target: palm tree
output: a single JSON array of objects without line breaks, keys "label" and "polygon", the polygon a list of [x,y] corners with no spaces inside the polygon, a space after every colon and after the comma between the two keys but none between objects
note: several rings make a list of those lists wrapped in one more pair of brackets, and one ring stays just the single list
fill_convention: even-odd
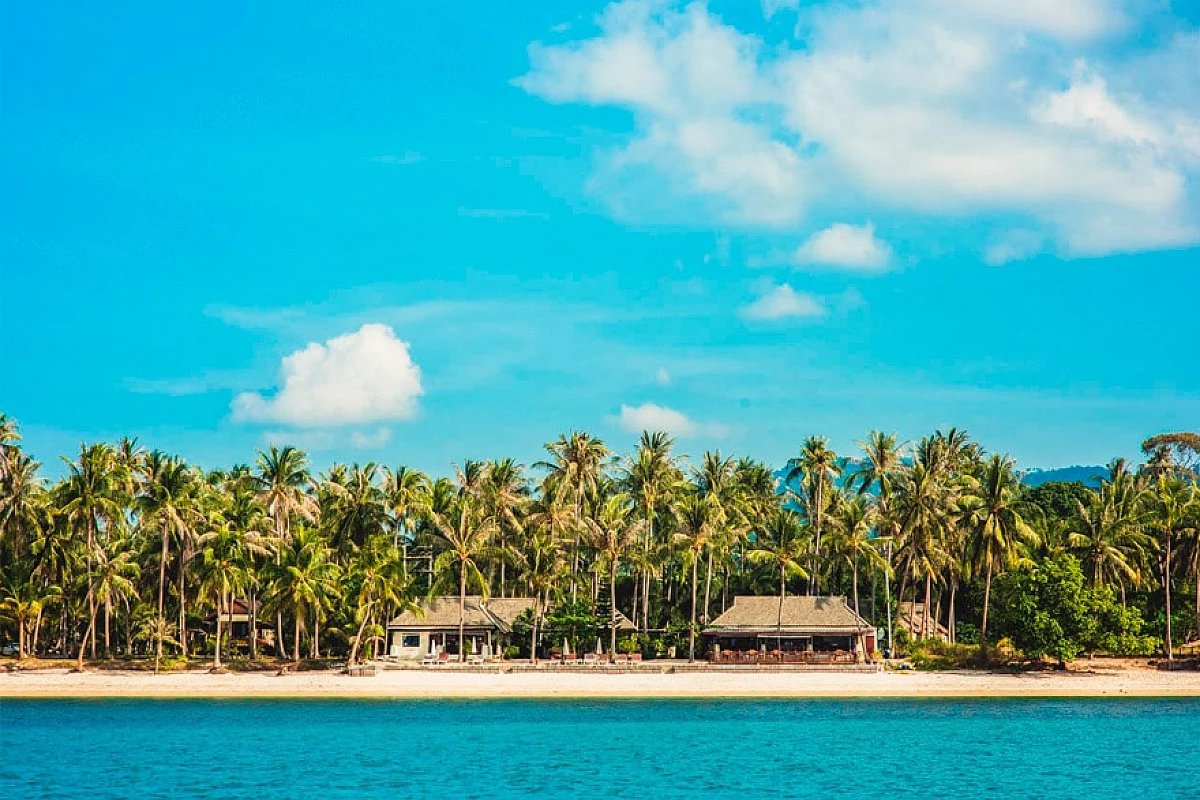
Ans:
[{"label": "palm tree", "polygon": [[1189,531],[1194,531],[1197,523],[1196,517],[1200,502],[1195,485],[1187,482],[1180,478],[1161,474],[1145,497],[1151,516],[1149,523],[1158,533],[1162,543],[1163,551],[1161,571],[1164,599],[1166,623],[1164,641],[1164,651],[1167,660],[1173,660],[1171,589],[1173,546],[1176,538]]},{"label": "palm tree", "polygon": [[392,516],[394,528],[393,546],[400,550],[402,545],[405,556],[414,530],[414,522],[429,505],[431,485],[428,476],[421,472],[405,466],[400,466],[393,470],[385,470],[383,491]]},{"label": "palm tree", "polygon": [[646,522],[632,518],[634,510],[628,495],[619,493],[610,496],[602,503],[595,516],[586,520],[585,537],[589,545],[597,551],[601,565],[607,566],[610,601],[610,654],[615,654],[618,613],[616,602],[616,577],[620,562],[642,532]]},{"label": "palm tree", "polygon": [[[646,565],[641,571],[639,588],[641,600],[640,626],[643,631],[649,628],[650,572],[648,568],[649,555],[655,541],[654,524],[663,504],[668,503],[683,479],[675,458],[671,453],[675,441],[665,432],[642,432],[634,457],[627,458],[622,471],[622,484],[641,510],[646,524],[642,560]],[[635,616],[638,609],[635,601]]]},{"label": "palm tree", "polygon": [[579,538],[583,530],[583,507],[585,499],[595,494],[603,477],[603,467],[610,453],[602,440],[581,431],[574,431],[567,435],[562,435],[554,442],[546,444],[545,448],[554,459],[550,462],[540,462],[537,466],[548,469],[561,489],[568,492],[573,502],[575,538],[572,548],[572,576],[571,599],[575,602],[578,588],[577,577],[579,573]]},{"label": "palm tree", "polygon": [[383,539],[378,537],[359,550],[350,566],[349,583],[359,625],[352,643],[349,659],[350,664],[356,663],[363,635],[368,625],[374,626],[374,621],[380,610],[390,608],[400,612],[411,611],[419,616],[424,612],[413,600],[411,592],[411,581],[407,574],[402,556],[400,552],[383,544]]},{"label": "palm tree", "polygon": [[385,494],[376,480],[377,466],[371,462],[362,468],[355,464],[347,474],[336,480],[331,476],[322,485],[325,495],[320,505],[323,517],[323,526],[330,534],[332,545],[339,553],[349,553],[357,550],[373,537],[383,532],[393,524],[388,515]]},{"label": "palm tree", "polygon": [[[786,467],[785,483],[799,485],[801,491],[796,497],[806,510],[815,527],[814,557],[819,564],[826,500],[834,481],[841,474],[841,466],[835,452],[828,447],[828,441],[825,437],[811,436],[802,443],[800,457],[789,460]],[[812,569],[810,591],[819,594],[819,569]]]},{"label": "palm tree", "polygon": [[[179,642],[185,656],[187,652],[183,572],[187,557],[187,549],[195,537],[195,527],[202,520],[199,504],[199,483],[196,473],[181,460],[173,458],[159,451],[153,451],[145,459],[146,475],[134,503],[139,515],[139,521],[145,530],[157,530],[161,538],[159,558],[158,597],[159,631],[165,631],[165,595],[166,571],[172,538],[179,544],[180,578],[179,582],[180,608]],[[156,643],[156,666],[161,660],[163,641]]]},{"label": "palm tree", "polygon": [[457,503],[451,514],[447,516],[435,512],[430,515],[443,550],[434,563],[435,572],[442,575],[457,574],[459,590],[459,629],[458,640],[460,660],[466,661],[465,632],[465,605],[468,584],[478,585],[483,596],[487,595],[487,583],[478,567],[479,560],[493,552],[491,547],[492,539],[496,532],[495,519],[486,516],[478,509],[477,502],[468,494],[464,494]]},{"label": "palm tree", "polygon": [[[254,477],[260,500],[265,506],[273,524],[276,541],[281,544],[289,542],[291,534],[291,523],[296,518],[310,523],[316,520],[318,510],[315,502],[305,491],[309,484],[308,461],[305,453],[290,446],[281,448],[271,445],[268,452],[258,451]],[[276,616],[277,646],[282,653],[282,610],[278,608]]]},{"label": "palm tree", "polygon": [[533,526],[522,547],[513,551],[518,566],[520,582],[534,598],[534,606],[530,645],[532,663],[537,664],[537,644],[539,640],[539,629],[547,600],[560,584],[566,575],[566,567],[558,537],[554,533],[551,526],[545,523]]},{"label": "palm tree", "polygon": [[[112,523],[121,520],[124,511],[120,497],[120,489],[124,482],[112,448],[106,444],[82,445],[78,462],[63,459],[69,473],[59,488],[58,507],[71,522],[82,525],[86,535],[85,555],[88,571],[92,571],[92,559],[97,551],[102,522]],[[96,600],[88,581],[87,612],[94,617]],[[95,658],[95,643],[93,639],[91,656]]]},{"label": "palm tree", "polygon": [[878,528],[886,543],[887,553],[886,560],[890,568],[884,575],[889,650],[893,640],[892,611],[890,580],[892,547],[899,533],[892,511],[892,499],[897,481],[904,468],[904,446],[895,434],[887,434],[876,430],[868,433],[866,440],[857,442],[863,453],[857,474],[860,493],[874,492],[875,517]]},{"label": "palm tree", "polygon": [[30,646],[37,638],[36,631],[46,607],[61,600],[62,592],[58,586],[47,586],[30,575],[6,587],[0,600],[0,616],[12,622],[18,629],[18,658],[23,659],[28,655],[35,655],[36,646]]},{"label": "palm tree", "polygon": [[912,577],[924,581],[924,609],[921,628],[921,637],[927,636],[932,584],[950,558],[945,545],[953,529],[959,511],[955,488],[949,476],[932,468],[918,457],[918,462],[905,472],[893,501],[895,518],[901,541],[896,552],[897,563],[904,565],[898,595],[903,602],[906,582]]},{"label": "palm tree", "polygon": [[[486,467],[483,489],[483,495],[487,513],[496,521],[498,545],[502,553],[506,551],[506,534],[515,535],[519,533],[522,522],[521,513],[529,501],[529,485],[524,473],[524,467],[509,457],[498,461],[489,461]],[[505,596],[507,583],[507,559],[499,558],[499,588],[501,597]]]},{"label": "palm tree", "polygon": [[865,566],[869,569],[889,573],[891,568],[879,549],[882,539],[874,535],[875,512],[862,495],[848,497],[839,495],[833,506],[833,527],[829,539],[830,560],[834,563],[840,563],[850,568],[852,575],[853,605],[855,613],[859,614],[859,566]]},{"label": "palm tree", "polygon": [[[252,563],[254,555],[266,555],[267,549],[243,529],[229,520],[222,520],[211,530],[199,537],[198,543],[204,587],[213,593],[216,610],[216,636],[213,669],[220,669],[222,665],[222,620],[227,611],[232,609],[234,600],[238,594],[245,592],[253,580]],[[250,634],[252,641],[256,635],[252,624]]]},{"label": "palm tree", "polygon": [[[299,662],[301,633],[307,629],[309,617],[314,620],[313,635],[314,652],[319,652],[317,648],[318,626],[324,610],[336,592],[341,569],[331,559],[332,552],[315,529],[299,528],[293,534],[290,542],[281,549],[281,558],[271,571],[267,602],[281,616],[286,609],[293,617],[293,659]],[[279,642],[283,642],[283,630],[281,625],[277,632]]]},{"label": "palm tree", "polygon": [[83,672],[83,657],[90,638],[94,637],[96,625],[98,604],[108,608],[136,594],[135,582],[140,574],[140,567],[132,560],[135,552],[131,549],[123,548],[111,554],[100,548],[93,555],[93,567],[84,577],[89,597],[95,601],[90,610],[88,627],[78,650],[76,671]]},{"label": "palm tree", "polygon": [[[1076,501],[1077,509],[1075,516],[1068,522],[1067,545],[1079,556],[1092,588],[1101,587],[1113,581],[1120,586],[1123,596],[1126,585],[1135,585],[1141,581],[1141,566],[1154,540],[1142,532],[1143,514],[1135,502],[1129,502],[1118,487],[1107,481],[1103,481],[1099,492],[1088,491],[1087,502]],[[1126,496],[1136,501],[1137,494]]]},{"label": "palm tree", "polygon": [[686,563],[691,566],[691,602],[689,632],[689,661],[694,661],[697,619],[698,565],[711,546],[719,525],[719,510],[712,496],[694,493],[682,497],[676,506],[675,513],[679,528],[674,537],[676,544],[682,547]]},{"label": "palm tree", "polygon": [[973,532],[972,551],[985,573],[985,590],[980,632],[980,643],[986,645],[986,638],[991,584],[995,573],[1015,564],[1019,559],[1021,545],[1037,546],[1039,537],[1024,517],[1033,510],[1020,499],[1021,487],[1014,460],[994,453],[984,464],[964,501],[966,522]]},{"label": "palm tree", "polygon": [[755,545],[747,554],[747,558],[751,563],[772,565],[778,571],[779,585],[779,600],[777,616],[777,643],[781,634],[782,624],[782,613],[787,591],[787,579],[792,578],[807,580],[809,576],[801,564],[809,547],[809,536],[798,514],[788,508],[778,508],[772,514]]}]

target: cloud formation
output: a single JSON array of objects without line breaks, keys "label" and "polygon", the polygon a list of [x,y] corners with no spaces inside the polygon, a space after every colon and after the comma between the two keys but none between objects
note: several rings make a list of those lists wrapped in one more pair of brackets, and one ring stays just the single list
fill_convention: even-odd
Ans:
[{"label": "cloud formation", "polygon": [[686,438],[703,435],[719,437],[726,433],[726,429],[722,425],[697,423],[681,412],[671,408],[651,403],[644,403],[638,406],[622,405],[615,422],[626,432],[638,434],[644,431],[661,431],[680,438]]},{"label": "cloud formation", "polygon": [[[354,332],[335,337],[322,344],[314,342],[282,359],[280,388],[273,396],[245,392],[234,397],[232,408],[233,420],[243,422],[274,422],[300,427],[324,427],[410,419],[417,413],[417,400],[423,393],[420,368],[412,361],[408,344],[398,338],[390,325],[366,324]],[[371,444],[364,438],[358,446]]]},{"label": "cloud formation", "polygon": [[890,247],[875,237],[873,224],[869,223],[858,227],[843,223],[838,223],[814,234],[796,250],[795,264],[827,267],[864,272],[875,272],[887,269],[892,255]]},{"label": "cloud formation", "polygon": [[1117,0],[1048,3],[1041,0],[876,0],[847,6],[764,2],[768,15],[796,9],[798,33],[777,46],[727,24],[698,2],[684,7],[642,0],[611,4],[598,18],[595,34],[562,44],[529,46],[530,70],[515,83],[549,102],[623,107],[634,112],[635,132],[616,150],[600,152],[591,187],[618,217],[663,217],[664,196],[675,199],[676,217],[784,230],[804,221],[818,200],[869,214],[899,211],[937,217],[1027,218],[1065,256],[1081,256],[1185,246],[1200,241],[1196,201],[1188,189],[1200,170],[1200,116],[1195,105],[1180,101],[1200,79],[1194,36],[1183,34],[1156,50],[1096,46],[1098,42],[1133,40],[1137,26]]},{"label": "cloud formation", "polygon": [[819,318],[827,315],[827,308],[821,299],[807,292],[798,292],[786,283],[768,290],[756,300],[740,309],[741,316],[745,319],[753,321],[773,321],[800,318]]}]

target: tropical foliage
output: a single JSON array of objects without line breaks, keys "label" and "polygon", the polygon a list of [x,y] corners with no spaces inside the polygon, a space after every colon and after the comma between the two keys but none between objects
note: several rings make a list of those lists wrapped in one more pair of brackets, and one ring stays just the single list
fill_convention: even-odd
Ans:
[{"label": "tropical foliage", "polygon": [[[16,422],[0,415],[0,636],[21,654],[90,660],[211,658],[216,667],[231,659],[361,658],[376,655],[387,620],[427,595],[535,598],[512,646],[524,655],[604,637],[608,650],[702,654],[698,632],[738,595],[841,594],[891,642],[901,602],[922,608],[911,635],[920,638],[940,629],[986,645],[1005,637],[1031,654],[1068,658],[1081,651],[1141,652],[1158,640],[1164,650],[1200,634],[1200,536],[1196,436],[1177,434],[1148,440],[1140,468],[1116,460],[1097,490],[1070,483],[1026,489],[1016,463],[953,429],[906,444],[889,434],[870,432],[853,453],[838,454],[824,437],[809,437],[780,468],[711,451],[689,461],[666,434],[647,432],[626,456],[586,432],[566,433],[545,446],[546,459],[527,468],[511,459],[461,462],[447,477],[430,477],[405,466],[333,464],[322,473],[295,447],[270,448],[254,455],[253,464],[209,471],[131,440],[83,445],[51,481],[22,445]],[[234,636],[222,613],[237,604],[274,637]],[[617,632],[622,615],[638,630]]]}]

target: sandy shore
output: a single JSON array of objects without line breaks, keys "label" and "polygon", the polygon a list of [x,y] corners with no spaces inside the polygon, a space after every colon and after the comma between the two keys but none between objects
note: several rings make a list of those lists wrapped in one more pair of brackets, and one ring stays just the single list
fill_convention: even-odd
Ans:
[{"label": "sandy shore", "polygon": [[531,672],[383,671],[373,677],[352,677],[330,672],[307,672],[282,676],[266,673],[212,675],[200,672],[160,674],[108,671],[71,674],[62,669],[0,674],[0,697],[367,697],[423,699],[446,698],[581,698],[956,697],[1200,697],[1200,673],[1166,673],[1144,670],[1085,673],[1044,673],[1017,675],[956,672],[928,673],[760,673],[698,672],[628,674]]}]

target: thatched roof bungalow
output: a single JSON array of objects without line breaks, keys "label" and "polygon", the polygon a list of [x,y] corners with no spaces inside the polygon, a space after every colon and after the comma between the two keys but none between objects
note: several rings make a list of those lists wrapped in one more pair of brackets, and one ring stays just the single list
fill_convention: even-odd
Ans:
[{"label": "thatched roof bungalow", "polygon": [[719,662],[857,662],[870,657],[876,647],[874,627],[854,611],[842,596],[791,596],[781,599],[777,596],[738,596],[731,607],[713,621],[702,633],[711,643],[712,660]]}]

